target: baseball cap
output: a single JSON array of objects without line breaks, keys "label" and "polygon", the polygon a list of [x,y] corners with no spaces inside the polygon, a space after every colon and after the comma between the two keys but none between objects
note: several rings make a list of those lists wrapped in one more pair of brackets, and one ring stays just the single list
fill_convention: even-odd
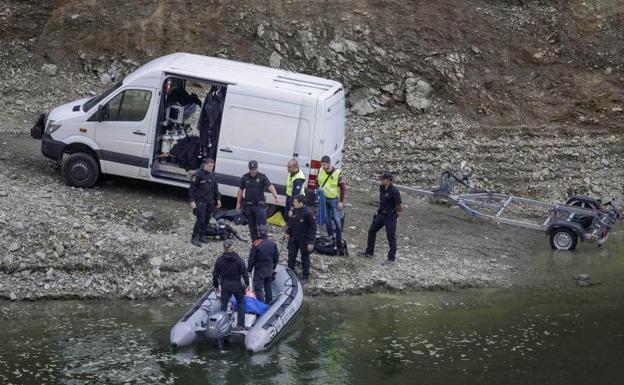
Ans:
[{"label": "baseball cap", "polygon": [[258,162],[254,160],[250,160],[248,164],[249,171],[250,170],[254,170],[258,168]]},{"label": "baseball cap", "polygon": [[380,180],[388,179],[393,180],[394,178],[393,174],[392,173],[388,171],[384,171],[380,176]]},{"label": "baseball cap", "polygon": [[234,246],[234,241],[230,239],[226,239],[225,241],[224,239],[223,245],[224,249],[228,249]]},{"label": "baseball cap", "polygon": [[208,158],[204,158],[202,162],[203,164],[212,163],[214,164],[215,163],[213,159],[209,157]]}]

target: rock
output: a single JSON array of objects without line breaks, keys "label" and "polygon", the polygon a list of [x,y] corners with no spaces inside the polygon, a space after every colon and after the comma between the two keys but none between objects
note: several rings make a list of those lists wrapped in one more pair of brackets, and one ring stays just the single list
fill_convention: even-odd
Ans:
[{"label": "rock", "polygon": [[51,76],[55,76],[57,73],[58,69],[57,65],[45,63],[41,68],[43,72]]},{"label": "rock", "polygon": [[147,220],[152,219],[154,216],[153,212],[143,212],[142,215],[143,218]]},{"label": "rock", "polygon": [[63,256],[65,252],[65,249],[62,243],[58,243],[55,247],[55,251],[57,252],[59,256]]},{"label": "rock", "polygon": [[83,288],[89,288],[93,283],[93,279],[92,277],[88,277],[83,284]]},{"label": "rock", "polygon": [[20,249],[20,245],[16,242],[12,242],[8,247],[8,251],[11,252],[13,252],[18,250]]},{"label": "rock", "polygon": [[192,273],[195,277],[197,275],[199,270],[197,266],[195,266],[196,267],[193,267]]},{"label": "rock", "polygon": [[354,53],[357,53],[360,49],[359,45],[355,42],[350,40],[345,39],[344,42],[344,47],[347,48],[345,49]]},{"label": "rock", "polygon": [[105,72],[100,75],[100,83],[105,85],[111,83],[112,81],[112,76],[109,74]]},{"label": "rock", "polygon": [[354,103],[351,108],[351,111],[358,115],[364,116],[365,115],[369,115],[379,111],[381,106],[375,104],[370,101],[365,99],[361,99]]},{"label": "rock", "polygon": [[575,276],[575,279],[578,280],[588,280],[589,278],[590,277],[586,274],[580,274],[577,276]]},{"label": "rock", "polygon": [[278,52],[274,51],[270,54],[269,63],[270,67],[275,68],[280,68],[281,64],[282,57]]},{"label": "rock", "polygon": [[364,142],[368,144],[370,144],[374,141],[373,140],[372,138],[367,136],[367,137],[364,138]]},{"label": "rock", "polygon": [[411,109],[417,112],[423,112],[431,106],[432,102],[430,98],[432,92],[432,88],[429,83],[428,83],[422,79],[414,78],[408,78],[405,82],[405,101]]},{"label": "rock", "polygon": [[17,296],[16,295],[12,290],[9,295],[9,299],[12,301],[16,301],[17,300]]},{"label": "rock", "polygon": [[87,233],[91,233],[95,232],[97,228],[93,225],[89,224],[85,224],[84,227],[84,228]]},{"label": "rock", "polygon": [[262,38],[265,33],[265,28],[263,24],[260,24],[257,28],[257,29],[256,33],[258,37]]},{"label": "rock", "polygon": [[329,44],[329,48],[333,51],[339,53],[340,53],[344,52],[345,48],[343,44],[339,42],[332,42]]},{"label": "rock", "polygon": [[162,263],[163,262],[161,257],[156,256],[156,257],[151,258],[149,263],[150,263],[151,266],[156,267],[160,267]]},{"label": "rock", "polygon": [[95,243],[94,245],[98,248],[102,247],[104,244],[104,240],[100,240],[96,242]]},{"label": "rock", "polygon": [[4,191],[0,191],[0,197],[6,197],[8,196],[8,192]]}]

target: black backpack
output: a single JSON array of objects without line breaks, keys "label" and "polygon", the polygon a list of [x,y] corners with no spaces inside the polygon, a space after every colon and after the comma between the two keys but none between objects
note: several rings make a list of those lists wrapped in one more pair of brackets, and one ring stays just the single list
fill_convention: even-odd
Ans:
[{"label": "black backpack", "polygon": [[342,241],[342,245],[337,246],[335,240],[327,236],[322,235],[315,238],[314,245],[314,250],[320,254],[336,256],[336,255],[343,256],[348,256],[347,242],[343,239]]}]

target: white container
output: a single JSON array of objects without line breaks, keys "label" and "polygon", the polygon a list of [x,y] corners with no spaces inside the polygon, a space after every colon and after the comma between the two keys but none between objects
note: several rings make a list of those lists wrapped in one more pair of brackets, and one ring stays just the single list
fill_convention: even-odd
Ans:
[{"label": "white container", "polygon": [[251,328],[253,325],[256,319],[256,314],[248,313],[246,313],[245,316],[245,323],[244,323],[246,328]]}]

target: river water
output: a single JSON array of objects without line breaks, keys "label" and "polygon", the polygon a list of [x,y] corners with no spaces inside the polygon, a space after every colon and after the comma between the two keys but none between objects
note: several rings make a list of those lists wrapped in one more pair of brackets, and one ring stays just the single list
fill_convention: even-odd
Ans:
[{"label": "river water", "polygon": [[[403,295],[378,294],[354,297],[306,298],[302,312],[277,343],[265,352],[251,355],[234,342],[228,351],[220,352],[210,345],[174,352],[168,347],[168,334],[171,327],[191,304],[191,300],[134,302],[126,301],[54,301],[31,303],[0,303],[0,384],[378,384],[620,384],[624,383],[624,243],[622,234],[615,234],[615,238],[602,249],[583,247],[575,253],[555,253],[539,248],[533,261],[540,269],[532,276],[539,284],[524,288],[461,290],[457,292],[422,292]],[[579,273],[589,273],[591,286],[581,288],[571,276]]]}]

